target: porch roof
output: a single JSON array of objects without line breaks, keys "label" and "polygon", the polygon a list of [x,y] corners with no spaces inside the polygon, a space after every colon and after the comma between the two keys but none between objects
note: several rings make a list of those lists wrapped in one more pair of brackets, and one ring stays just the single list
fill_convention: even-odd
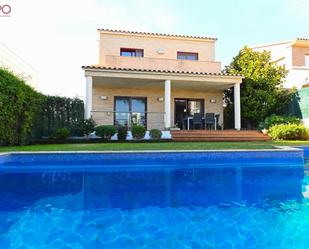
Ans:
[{"label": "porch roof", "polygon": [[94,84],[105,85],[124,87],[122,86],[147,87],[152,87],[161,86],[157,83],[163,82],[166,80],[170,80],[175,83],[172,87],[188,88],[197,90],[208,89],[224,90],[234,86],[234,84],[242,82],[243,76],[234,74],[217,73],[195,72],[174,71],[162,70],[135,69],[125,68],[119,68],[99,66],[85,66],[81,67],[85,70],[85,76],[90,76],[94,78]]},{"label": "porch roof", "polygon": [[231,76],[239,78],[243,79],[242,78],[244,77],[240,74],[235,74],[219,73],[203,72],[185,71],[167,70],[161,69],[163,70],[153,69],[140,69],[124,68],[108,67],[97,65],[91,65],[87,66],[82,66],[82,69],[86,70],[90,70],[115,71],[137,72],[145,72],[156,73],[179,74],[198,75],[225,76]]}]

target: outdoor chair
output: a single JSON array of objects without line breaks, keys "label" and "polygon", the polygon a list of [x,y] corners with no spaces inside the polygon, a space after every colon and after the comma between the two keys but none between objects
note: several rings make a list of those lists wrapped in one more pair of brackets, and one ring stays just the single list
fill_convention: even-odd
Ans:
[{"label": "outdoor chair", "polygon": [[207,129],[209,127],[211,130],[213,126],[214,128],[215,126],[215,114],[213,113],[206,113],[205,116],[205,129]]},{"label": "outdoor chair", "polygon": [[218,129],[219,125],[219,120],[220,114],[215,114],[216,126],[215,128]]},{"label": "outdoor chair", "polygon": [[201,129],[203,128],[203,124],[202,115],[201,113],[194,113],[193,118],[193,129],[196,129],[196,125],[197,126]]}]

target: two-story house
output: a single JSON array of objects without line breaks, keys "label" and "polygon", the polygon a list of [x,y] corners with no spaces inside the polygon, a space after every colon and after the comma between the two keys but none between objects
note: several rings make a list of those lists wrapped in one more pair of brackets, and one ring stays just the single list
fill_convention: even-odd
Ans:
[{"label": "two-story house", "polygon": [[240,85],[243,78],[239,75],[230,75],[221,73],[221,63],[215,60],[215,48],[216,38],[137,32],[99,29],[99,61],[98,65],[83,66],[86,78],[86,108],[85,115],[87,119],[92,116],[97,124],[126,125],[130,127],[135,124],[142,124],[149,130],[155,128],[162,130],[177,125],[184,129],[182,120],[183,116],[192,116],[196,113],[216,113],[219,117],[219,124],[223,126],[223,91],[231,87],[235,87],[235,129],[241,129],[240,114]]},{"label": "two-story house", "polygon": [[[291,109],[297,109],[300,114],[299,118],[302,118],[304,124],[309,128],[309,39],[299,38],[291,41],[280,42],[257,46],[253,47],[253,51],[262,51],[266,50],[271,52],[272,61],[278,64],[284,66],[288,70],[288,74],[285,82],[284,83],[284,87],[289,88],[296,87],[298,90],[298,99],[297,97],[298,106]],[[289,113],[294,115],[296,113]]]},{"label": "two-story house", "polygon": [[284,84],[285,87],[288,88],[297,87],[299,90],[304,85],[309,83],[309,39],[302,38],[298,38],[298,39],[290,41],[279,42],[268,44],[255,46],[253,49],[255,51],[270,51],[272,60],[274,62],[285,67],[288,71],[288,75]]}]

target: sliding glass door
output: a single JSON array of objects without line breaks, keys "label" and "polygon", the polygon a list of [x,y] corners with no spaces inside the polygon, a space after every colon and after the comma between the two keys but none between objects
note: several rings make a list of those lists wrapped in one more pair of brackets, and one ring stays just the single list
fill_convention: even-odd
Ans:
[{"label": "sliding glass door", "polygon": [[114,120],[114,124],[117,126],[121,125],[124,126],[131,127],[134,125],[141,125],[145,127],[147,127],[147,98],[141,97],[115,97],[115,102],[114,109],[115,113]]},{"label": "sliding glass door", "polygon": [[183,123],[184,118],[188,117],[189,116],[193,116],[195,112],[196,113],[204,113],[204,100],[202,99],[175,99],[175,123],[179,128],[183,129],[186,127],[183,127],[184,121]]}]

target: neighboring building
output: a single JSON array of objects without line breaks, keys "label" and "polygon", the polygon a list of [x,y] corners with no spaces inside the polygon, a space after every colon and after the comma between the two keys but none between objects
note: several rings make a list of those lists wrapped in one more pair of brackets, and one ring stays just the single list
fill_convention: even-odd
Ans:
[{"label": "neighboring building", "polygon": [[253,51],[261,51],[265,50],[271,52],[272,60],[273,61],[280,65],[283,65],[289,72],[283,87],[289,88],[296,87],[299,89],[304,85],[309,83],[309,39],[299,38],[291,41],[280,42],[262,45],[253,47]]},{"label": "neighboring building", "polygon": [[215,48],[216,38],[136,32],[99,29],[100,40],[99,45],[99,65],[83,66],[86,78],[86,118],[92,116],[97,124],[131,125],[138,124],[144,125],[148,130],[155,128],[162,129],[171,127],[175,125],[182,126],[182,117],[196,113],[216,113],[220,115],[219,124],[222,125],[223,117],[223,91],[231,87],[235,87],[235,128],[240,130],[240,84],[243,78],[239,75],[230,75],[221,73],[221,63],[215,60]]},{"label": "neighboring building", "polygon": [[289,110],[288,114],[293,115],[299,116],[303,121],[305,125],[309,127],[309,90],[308,86],[309,82],[309,39],[301,38],[297,38],[296,40],[281,42],[274,43],[252,47],[254,51],[262,51],[266,50],[271,52],[272,61],[276,63],[285,67],[288,71],[288,73],[284,87],[289,88],[296,87],[298,90],[298,94],[297,101],[293,101],[291,104],[293,111]]},{"label": "neighboring building", "polygon": [[38,74],[36,70],[19,56],[11,50],[4,44],[0,41],[0,67],[4,67],[7,68],[23,78],[26,82],[26,83],[30,85],[34,88],[36,88],[38,83]]}]

